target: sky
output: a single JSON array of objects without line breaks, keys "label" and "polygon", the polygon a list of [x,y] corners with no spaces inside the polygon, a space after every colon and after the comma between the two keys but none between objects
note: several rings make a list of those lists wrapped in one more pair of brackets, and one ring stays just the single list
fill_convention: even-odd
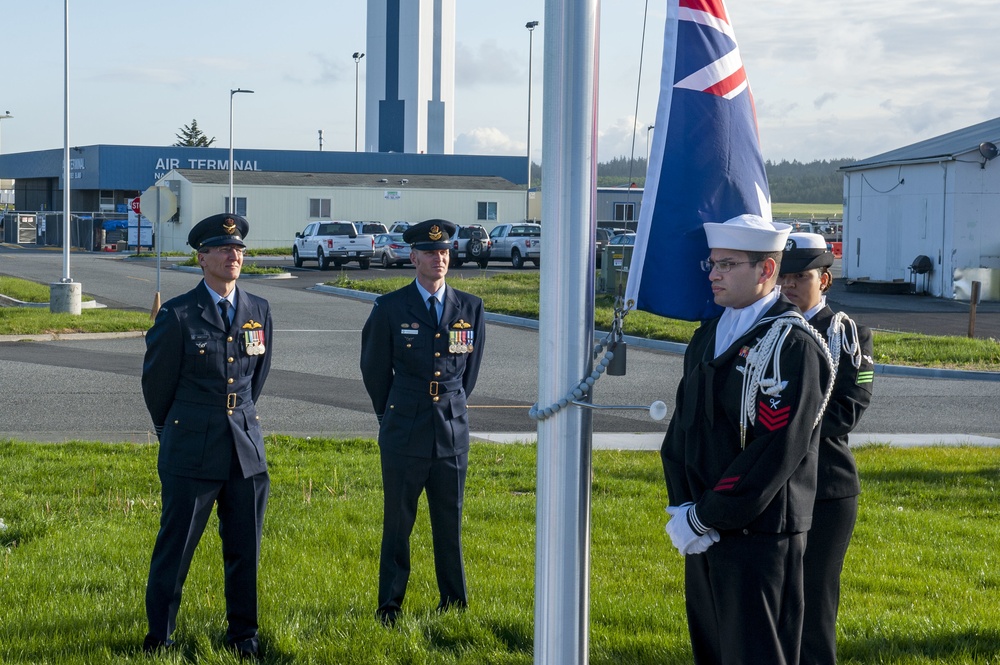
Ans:
[{"label": "sky", "polygon": [[[254,89],[234,99],[234,142],[237,148],[319,150],[318,130],[324,130],[324,150],[353,151],[355,134],[355,51],[365,51],[366,2],[362,0],[176,0],[168,4],[115,0],[69,0],[69,144],[172,145],[182,127],[194,120],[217,147],[229,147],[230,89]],[[946,3],[936,0],[729,0],[728,7],[756,103],[763,156],[769,161],[864,158],[1000,116],[1000,14],[993,0]],[[546,20],[544,0],[457,0],[455,123],[455,153],[523,156],[526,151],[529,35],[525,22],[540,20],[532,39],[531,159],[541,162]],[[4,154],[63,147],[64,2],[57,0],[2,0],[0,15],[4,36],[0,72],[0,116],[7,110],[14,117],[0,122],[0,149]],[[600,7],[598,105],[598,160],[645,155],[657,105],[665,13],[662,0],[605,0]],[[365,62],[360,61],[360,138],[364,145]]]}]

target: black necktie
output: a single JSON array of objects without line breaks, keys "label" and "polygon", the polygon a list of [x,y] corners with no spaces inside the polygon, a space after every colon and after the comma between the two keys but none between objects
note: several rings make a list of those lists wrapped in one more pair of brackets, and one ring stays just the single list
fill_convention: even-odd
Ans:
[{"label": "black necktie", "polygon": [[436,303],[434,296],[430,296],[428,299],[428,306],[430,314],[436,325],[439,323],[438,319]]},{"label": "black necktie", "polygon": [[228,300],[223,299],[218,302],[219,309],[223,320],[224,325],[228,326],[230,323],[229,313],[230,309],[230,304]]}]

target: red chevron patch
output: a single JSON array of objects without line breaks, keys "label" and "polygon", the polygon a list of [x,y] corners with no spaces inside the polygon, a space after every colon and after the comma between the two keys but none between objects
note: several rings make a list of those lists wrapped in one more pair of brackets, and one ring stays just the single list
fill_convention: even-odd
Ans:
[{"label": "red chevron patch", "polygon": [[725,491],[733,489],[740,479],[740,476],[731,477],[720,479],[717,484],[714,488],[714,491]]},{"label": "red chevron patch", "polygon": [[765,428],[770,431],[775,431],[787,425],[790,419],[791,413],[791,407],[787,406],[779,409],[771,409],[762,402],[758,403],[758,419]]}]

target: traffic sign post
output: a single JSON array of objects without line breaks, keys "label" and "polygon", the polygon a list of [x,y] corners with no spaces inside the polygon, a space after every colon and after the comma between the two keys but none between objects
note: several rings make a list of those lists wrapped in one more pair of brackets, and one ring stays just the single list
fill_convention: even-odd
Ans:
[{"label": "traffic sign post", "polygon": [[[170,219],[176,214],[178,209],[176,196],[168,187],[154,186],[145,190],[139,198],[133,199],[132,206],[136,213],[140,214],[140,207],[148,212],[144,216],[156,224],[156,237],[161,238],[161,223]],[[160,307],[160,286],[161,252],[159,242],[154,242],[157,256],[157,286],[150,317],[154,319]]]}]

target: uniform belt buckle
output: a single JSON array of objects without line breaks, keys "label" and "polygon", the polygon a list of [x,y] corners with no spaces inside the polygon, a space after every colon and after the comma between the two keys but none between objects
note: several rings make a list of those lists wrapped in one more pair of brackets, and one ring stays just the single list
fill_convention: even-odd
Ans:
[{"label": "uniform belt buckle", "polygon": [[429,385],[429,394],[432,396],[438,396],[439,383],[436,381],[431,381]]},{"label": "uniform belt buckle", "polygon": [[227,408],[232,409],[236,408],[237,404],[237,393],[228,393],[227,396]]}]

